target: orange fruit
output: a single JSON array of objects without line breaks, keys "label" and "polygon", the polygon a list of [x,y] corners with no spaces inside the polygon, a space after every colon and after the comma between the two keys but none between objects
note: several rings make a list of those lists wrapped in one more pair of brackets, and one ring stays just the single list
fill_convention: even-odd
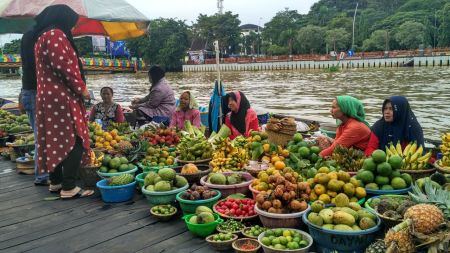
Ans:
[{"label": "orange fruit", "polygon": [[267,143],[263,145],[263,149],[264,153],[268,153],[270,150],[270,144],[267,144]]},{"label": "orange fruit", "polygon": [[265,161],[270,163],[271,162],[271,158],[267,156],[263,156],[262,159],[262,161]]},{"label": "orange fruit", "polygon": [[290,157],[289,156],[289,151],[285,149],[283,149],[281,153],[282,156],[286,158]]},{"label": "orange fruit", "polygon": [[275,169],[279,170],[283,170],[286,166],[284,162],[280,161],[276,161],[274,165],[275,167]]},{"label": "orange fruit", "polygon": [[276,155],[275,155],[271,157],[271,160],[274,165],[275,165],[275,164],[277,161],[281,161],[280,157],[279,157]]}]

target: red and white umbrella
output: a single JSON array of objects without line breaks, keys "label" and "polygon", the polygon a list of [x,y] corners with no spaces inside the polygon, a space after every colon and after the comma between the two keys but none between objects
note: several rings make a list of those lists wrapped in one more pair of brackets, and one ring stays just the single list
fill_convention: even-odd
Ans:
[{"label": "red and white umbrella", "polygon": [[73,31],[73,36],[88,35],[101,35],[110,37],[111,40],[120,40],[142,36],[146,33],[149,22],[148,18],[134,7],[124,0],[42,0],[0,0],[0,34],[5,33],[24,33],[34,25],[34,18],[44,9],[48,6],[58,4],[64,4],[72,8],[80,17]]}]

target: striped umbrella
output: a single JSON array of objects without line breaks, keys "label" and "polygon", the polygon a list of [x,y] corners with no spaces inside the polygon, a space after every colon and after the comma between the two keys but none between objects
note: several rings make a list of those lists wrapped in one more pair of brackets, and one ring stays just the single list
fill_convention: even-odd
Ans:
[{"label": "striped umbrella", "polygon": [[34,25],[34,17],[38,15],[42,10],[48,6],[58,4],[63,4],[67,5],[80,15],[80,17],[73,31],[73,36],[88,35],[101,35],[110,37],[111,40],[120,40],[138,37],[144,35],[147,29],[149,19],[135,8],[124,0],[43,0],[0,0],[0,34],[5,33],[24,33]]}]

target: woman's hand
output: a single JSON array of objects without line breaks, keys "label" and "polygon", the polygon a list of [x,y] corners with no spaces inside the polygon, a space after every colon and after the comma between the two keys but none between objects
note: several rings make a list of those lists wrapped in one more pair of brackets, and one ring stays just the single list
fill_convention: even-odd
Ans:
[{"label": "woman's hand", "polygon": [[89,91],[86,89],[85,89],[82,94],[82,96],[84,99],[85,100],[90,100],[91,99]]}]

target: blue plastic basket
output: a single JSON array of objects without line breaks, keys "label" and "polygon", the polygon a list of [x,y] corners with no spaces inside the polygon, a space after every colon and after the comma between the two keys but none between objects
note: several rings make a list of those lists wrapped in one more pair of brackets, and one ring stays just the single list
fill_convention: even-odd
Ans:
[{"label": "blue plastic basket", "polygon": [[258,120],[260,125],[267,124],[269,117],[269,113],[264,113],[266,114],[257,115]]},{"label": "blue plastic basket", "polygon": [[109,186],[107,185],[107,181],[108,180],[104,179],[96,183],[97,187],[100,191],[102,198],[103,201],[109,203],[125,202],[133,198],[134,197],[136,181],[134,181],[131,183],[126,185],[116,186]]},{"label": "blue plastic basket", "polygon": [[[377,222],[376,226],[366,230],[356,231],[340,231],[325,229],[321,227],[315,225],[309,222],[307,218],[311,211],[309,209],[302,217],[304,223],[308,226],[310,234],[314,241],[319,252],[332,252],[336,251],[340,253],[344,253],[363,252],[376,238],[376,233],[380,228],[381,220],[377,215]],[[367,209],[366,210],[376,215],[375,213]]]}]

